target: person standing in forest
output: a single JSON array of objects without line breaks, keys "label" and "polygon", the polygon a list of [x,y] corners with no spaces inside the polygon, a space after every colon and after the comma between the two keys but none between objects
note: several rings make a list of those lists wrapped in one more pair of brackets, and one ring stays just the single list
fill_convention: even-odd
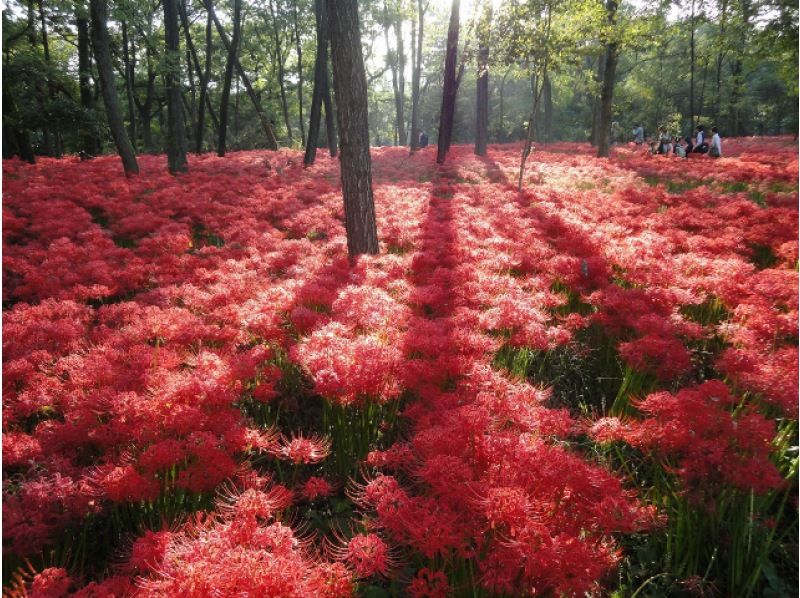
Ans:
[{"label": "person standing in forest", "polygon": [[700,124],[696,128],[696,137],[693,150],[691,151],[694,153],[702,153],[704,154],[708,152],[708,143],[705,141],[704,126]]},{"label": "person standing in forest", "polygon": [[712,127],[712,137],[709,150],[709,155],[715,158],[718,158],[722,156],[721,139],[717,127]]},{"label": "person standing in forest", "polygon": [[634,143],[639,146],[643,144],[645,136],[644,135],[644,130],[641,124],[635,124],[632,132],[634,137]]}]

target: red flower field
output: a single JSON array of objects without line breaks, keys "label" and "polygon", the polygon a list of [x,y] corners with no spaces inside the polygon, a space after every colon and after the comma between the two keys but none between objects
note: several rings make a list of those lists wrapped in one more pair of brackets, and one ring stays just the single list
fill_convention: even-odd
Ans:
[{"label": "red flower field", "polygon": [[323,156],[307,170],[298,151],[249,152],[191,157],[189,175],[168,176],[162,156],[141,156],[141,176],[125,180],[117,158],[42,160],[34,166],[11,160],[3,163],[3,536],[5,577],[10,596],[491,596],[676,595],[757,595],[797,585],[798,167],[796,145],[787,138],[726,140],[726,158],[664,158],[622,146],[610,161],[592,158],[589,146],[551,143],[532,153],[524,192],[516,191],[519,146],[493,146],[486,159],[455,146],[444,167],[436,167],[432,147],[410,156],[404,148],[375,148],[372,159],[381,254],[348,263],[337,161]]}]

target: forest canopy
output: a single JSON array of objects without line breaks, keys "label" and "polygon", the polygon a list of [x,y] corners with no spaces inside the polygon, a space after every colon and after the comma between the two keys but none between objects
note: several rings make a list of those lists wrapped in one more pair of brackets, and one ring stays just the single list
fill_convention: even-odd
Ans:
[{"label": "forest canopy", "polygon": [[[619,2],[613,23],[607,19],[608,3],[592,0],[473,1],[461,4],[456,64],[458,85],[452,142],[463,143],[476,141],[476,82],[482,72],[488,76],[488,142],[520,141],[525,135],[537,84],[541,93],[533,137],[541,141],[595,141],[608,44],[614,42],[617,54],[610,119],[618,123],[620,140],[630,140],[633,126],[641,123],[649,136],[662,124],[685,136],[698,122],[718,126],[723,137],[795,133],[798,125],[797,5],[787,0],[684,0],[677,2]],[[313,0],[179,0],[178,51],[173,58],[165,45],[165,19],[160,1],[113,0],[107,3],[107,29],[112,73],[124,125],[135,152],[163,152],[168,142],[168,95],[170,72],[178,78],[187,147],[201,152],[220,148],[220,127],[226,127],[227,149],[303,147],[307,141],[317,54],[316,9]],[[91,155],[114,148],[103,104],[88,2],[69,0],[14,1],[3,11],[3,152],[7,158],[29,143],[33,154],[56,156],[83,151]],[[406,145],[422,131],[437,141],[451,3],[428,0],[384,0],[359,2],[360,30],[367,82],[370,145]],[[552,14],[550,39],[543,39],[544,14]],[[322,126],[317,144],[325,145],[329,127]],[[545,58],[548,72],[535,81]],[[327,94],[326,109],[336,101]]]}]

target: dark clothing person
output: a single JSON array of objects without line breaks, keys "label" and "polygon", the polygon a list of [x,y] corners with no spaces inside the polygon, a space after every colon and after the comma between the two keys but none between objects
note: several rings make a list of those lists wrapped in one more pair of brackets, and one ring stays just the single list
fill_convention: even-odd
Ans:
[{"label": "dark clothing person", "polygon": [[418,144],[420,148],[424,148],[428,146],[429,140],[428,136],[426,132],[422,131],[419,136],[419,142]]}]

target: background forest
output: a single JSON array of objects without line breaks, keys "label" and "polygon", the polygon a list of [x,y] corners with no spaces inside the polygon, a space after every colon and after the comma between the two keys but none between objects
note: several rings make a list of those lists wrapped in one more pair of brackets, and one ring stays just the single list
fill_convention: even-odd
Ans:
[{"label": "background forest", "polygon": [[[634,123],[641,123],[649,136],[662,124],[685,136],[697,122],[717,124],[723,137],[791,133],[797,131],[797,5],[787,0],[690,0],[658,3],[622,2],[611,25],[604,19],[609,7],[596,0],[573,0],[548,4],[559,39],[547,47],[549,65],[541,89],[534,137],[541,141],[591,141],[593,124],[598,121],[607,44],[616,43],[618,58],[614,80],[612,120],[618,122],[621,139],[628,140]],[[227,149],[269,148],[269,140],[254,106],[264,111],[281,146],[302,147],[307,137],[316,56],[315,7],[313,0],[258,0],[253,2],[182,0],[179,10],[181,64],[171,67],[180,71],[188,148],[199,151],[216,149],[219,142],[219,118],[230,45],[237,19],[241,28],[237,60],[246,79],[233,71],[229,102]],[[69,0],[9,1],[3,13],[3,157],[18,153],[18,134],[26,135],[35,154],[95,153],[112,148],[92,54],[88,3]],[[406,145],[411,137],[413,105],[418,104],[419,127],[436,142],[440,108],[450,3],[427,0],[374,0],[360,2],[361,30],[368,84],[371,145]],[[488,70],[489,143],[523,139],[532,103],[532,85],[536,85],[537,31],[526,28],[526,19],[541,16],[543,3],[498,2],[461,4],[458,61],[458,90],[453,142],[474,142],[476,126],[476,78]],[[161,152],[166,144],[168,62],[165,58],[163,16],[160,1],[117,0],[107,6],[111,59],[125,124],[137,152]],[[322,126],[319,141],[324,146],[327,132]],[[219,24],[208,14],[211,7]]]}]

